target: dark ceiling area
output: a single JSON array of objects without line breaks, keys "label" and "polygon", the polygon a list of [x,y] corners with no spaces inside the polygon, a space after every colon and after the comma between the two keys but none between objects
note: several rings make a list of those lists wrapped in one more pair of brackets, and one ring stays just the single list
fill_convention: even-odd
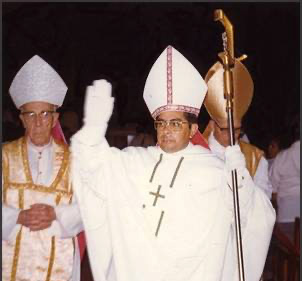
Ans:
[{"label": "dark ceiling area", "polygon": [[[153,63],[167,45],[172,45],[191,61],[204,77],[208,70],[218,59],[218,53],[223,50],[221,34],[224,30],[222,24],[213,20],[214,9],[222,9],[234,26],[235,57],[247,54],[248,58],[243,61],[253,77],[255,90],[253,100],[245,121],[246,130],[253,143],[261,143],[261,138],[271,133],[282,132],[293,113],[300,111],[300,2],[294,2],[167,2],[158,3],[150,2],[48,3],[2,3],[2,90],[3,106],[14,107],[7,92],[14,76],[23,64],[35,54],[39,55],[55,68],[69,87],[63,108],[72,108],[82,114],[85,89],[95,79],[106,78],[113,83],[113,95],[117,98],[114,114],[111,122],[111,126],[122,126],[130,122],[139,122],[144,124],[151,119],[142,97],[145,80]],[[199,119],[201,123],[209,117],[203,108]]]}]

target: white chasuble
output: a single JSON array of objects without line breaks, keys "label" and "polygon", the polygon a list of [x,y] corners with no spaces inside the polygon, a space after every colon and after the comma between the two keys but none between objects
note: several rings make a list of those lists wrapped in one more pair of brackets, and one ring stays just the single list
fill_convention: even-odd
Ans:
[{"label": "white chasuble", "polygon": [[[129,147],[122,151],[109,147],[106,142],[93,146],[85,145],[75,136],[72,141],[73,165],[73,183],[84,223],[91,266],[95,280],[140,281],[192,281],[221,280],[230,281],[238,279],[235,243],[232,192],[227,184],[223,162],[206,149],[190,144],[183,150],[172,154],[166,153],[158,147],[139,148]],[[243,250],[246,263],[246,280],[259,281],[263,269],[275,219],[275,213],[266,195],[253,184],[252,180],[247,177],[243,187],[239,189],[243,243]]]}]

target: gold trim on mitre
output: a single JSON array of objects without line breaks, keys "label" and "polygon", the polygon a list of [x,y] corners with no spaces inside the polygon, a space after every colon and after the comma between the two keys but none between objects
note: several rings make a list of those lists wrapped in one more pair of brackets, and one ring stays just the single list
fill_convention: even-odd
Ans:
[{"label": "gold trim on mitre", "polygon": [[[226,104],[226,100],[224,97],[224,86],[223,73],[224,71],[223,66],[220,62],[216,62],[209,70],[206,75],[205,80],[208,87],[208,91],[204,100],[204,104],[208,112],[212,119],[216,121],[219,125],[227,119]],[[240,61],[239,59],[235,59],[235,64],[233,69],[232,67],[233,81],[233,87],[234,91],[233,96],[233,115],[234,123],[241,123],[241,119],[247,111],[252,101],[254,85],[250,74],[244,65]]]}]

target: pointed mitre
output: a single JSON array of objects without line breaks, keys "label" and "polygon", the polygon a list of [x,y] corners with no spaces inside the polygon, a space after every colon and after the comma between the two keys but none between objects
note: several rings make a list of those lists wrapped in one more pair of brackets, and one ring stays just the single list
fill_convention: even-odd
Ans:
[{"label": "pointed mitre", "polygon": [[[208,92],[205,98],[204,104],[210,116],[214,120],[219,124],[227,120],[226,104],[226,100],[224,97],[224,86],[223,73],[224,71],[223,66],[220,62],[216,62],[209,70],[206,75],[205,80],[208,86]],[[232,70],[233,76],[233,114],[234,124],[239,122],[240,124],[242,118],[247,111],[251,103],[253,95],[253,81],[248,71],[244,65],[237,59],[235,59],[235,64]]]},{"label": "pointed mitre", "polygon": [[207,91],[207,85],[197,70],[181,53],[171,46],[168,46],[160,55],[153,65],[150,71],[145,84],[143,96],[149,110],[154,120],[161,112],[168,111],[178,111],[191,113],[198,116],[202,104]]},{"label": "pointed mitre", "polygon": [[55,70],[46,62],[42,58],[37,55],[35,55],[23,65],[14,78],[10,87],[9,92],[17,108],[19,108],[23,105],[27,103],[36,101],[45,102],[59,106],[61,106],[64,100],[67,91],[67,87],[63,80]]}]

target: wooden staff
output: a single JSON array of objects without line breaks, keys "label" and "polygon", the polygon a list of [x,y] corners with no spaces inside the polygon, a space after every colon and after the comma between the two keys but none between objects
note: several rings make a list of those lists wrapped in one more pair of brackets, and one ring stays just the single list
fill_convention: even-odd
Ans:
[{"label": "wooden staff", "polygon": [[[221,9],[219,9],[214,11],[214,20],[217,21],[219,20],[223,25],[225,27],[225,31],[222,36],[223,40],[224,51],[218,54],[222,62],[224,70],[224,97],[226,100],[226,109],[228,120],[228,124],[230,140],[230,144],[231,146],[235,145],[234,123],[233,118],[233,77],[232,68],[234,68],[235,61],[234,54],[233,29],[232,25]],[[236,240],[237,250],[238,266],[239,280],[244,281],[244,268],[242,248],[241,230],[240,221],[240,214],[239,201],[238,190],[237,173],[236,169],[231,171],[232,177],[232,182],[233,200],[235,220]]]}]

